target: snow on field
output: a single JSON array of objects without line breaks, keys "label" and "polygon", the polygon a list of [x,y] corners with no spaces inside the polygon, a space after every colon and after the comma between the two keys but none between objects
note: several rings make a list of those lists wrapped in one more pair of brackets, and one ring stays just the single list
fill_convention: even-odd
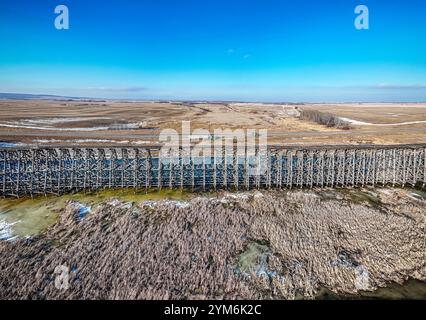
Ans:
[{"label": "snow on field", "polygon": [[35,139],[32,143],[39,144],[60,143],[109,143],[122,144],[139,145],[148,144],[153,143],[149,141],[137,140],[139,141],[120,140],[98,139],[75,139],[69,140],[47,139]]},{"label": "snow on field", "polygon": [[26,124],[24,123],[37,125],[40,124],[48,124],[46,125],[53,124],[57,124],[75,122],[83,121],[98,120],[109,120],[112,118],[108,117],[75,117],[71,118],[55,118],[35,119],[26,119],[14,122]]},{"label": "snow on field", "polygon": [[37,130],[58,131],[91,131],[108,130],[109,128],[110,127],[102,126],[97,127],[81,128],[60,128],[52,127],[40,126],[36,126],[24,124],[3,123],[0,123],[0,127],[16,128],[29,129]]},{"label": "snow on field", "polygon": [[347,122],[354,125],[360,125],[379,126],[395,126],[410,125],[415,124],[426,123],[426,121],[415,121],[396,123],[392,123],[380,124],[372,123],[361,121],[356,120],[344,117],[339,117],[340,120]]},{"label": "snow on field", "polygon": [[18,128],[25,129],[43,130],[54,131],[88,131],[111,130],[128,130],[137,129],[141,127],[141,123],[113,123],[107,126],[106,125],[89,127],[80,127],[62,128],[56,127],[53,125],[68,123],[73,123],[82,121],[105,120],[111,120],[111,117],[77,117],[73,118],[57,118],[35,119],[25,119],[17,121],[7,121],[0,123],[0,127]]}]

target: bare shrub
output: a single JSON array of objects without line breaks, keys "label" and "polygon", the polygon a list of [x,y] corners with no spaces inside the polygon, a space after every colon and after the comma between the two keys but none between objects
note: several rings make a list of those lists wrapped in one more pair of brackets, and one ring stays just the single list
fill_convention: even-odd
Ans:
[{"label": "bare shrub", "polygon": [[327,112],[323,112],[316,110],[308,110],[302,109],[301,111],[300,118],[304,120],[312,121],[328,127],[334,127],[340,129],[347,130],[351,129],[351,128],[350,124],[346,121],[344,121],[332,114]]}]

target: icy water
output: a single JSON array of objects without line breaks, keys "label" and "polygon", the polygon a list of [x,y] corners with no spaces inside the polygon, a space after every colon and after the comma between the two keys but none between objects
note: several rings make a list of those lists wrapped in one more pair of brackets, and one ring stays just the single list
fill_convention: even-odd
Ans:
[{"label": "icy water", "polygon": [[366,300],[381,299],[395,300],[396,299],[413,299],[422,300],[426,299],[426,283],[422,281],[410,279],[403,284],[392,283],[385,287],[372,292],[366,291],[362,291],[355,295],[351,295],[337,294],[327,289],[321,289],[319,293],[316,297],[317,300],[358,300],[362,299]]},{"label": "icy water", "polygon": [[123,190],[105,190],[88,193],[81,193],[69,194],[58,197],[56,196],[38,197],[33,199],[29,198],[9,199],[0,199],[0,240],[9,240],[18,237],[29,237],[39,234],[45,230],[57,220],[60,210],[64,209],[68,200],[74,200],[91,209],[95,209],[98,204],[106,200],[114,198],[126,202],[137,202],[149,200],[160,200],[164,199],[177,200],[185,199],[187,196],[184,192],[173,190],[152,191],[147,193],[141,192],[135,193],[133,190],[125,189]]}]

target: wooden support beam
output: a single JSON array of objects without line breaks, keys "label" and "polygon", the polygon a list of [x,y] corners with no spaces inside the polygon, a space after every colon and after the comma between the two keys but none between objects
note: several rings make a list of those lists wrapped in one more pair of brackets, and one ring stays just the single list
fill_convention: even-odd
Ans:
[{"label": "wooden support beam", "polygon": [[314,180],[314,152],[312,151],[309,152],[310,171],[310,188],[313,188]]},{"label": "wooden support beam", "polygon": [[205,156],[203,153],[202,163],[203,179],[203,183],[202,181],[203,186],[203,190],[205,193],[206,189],[206,165]]},{"label": "wooden support beam", "polygon": [[289,156],[289,161],[288,165],[289,169],[289,188],[292,189],[293,181],[293,155],[292,151],[290,151]]},{"label": "wooden support beam", "polygon": [[169,168],[169,189],[173,189],[173,178],[174,162],[175,160],[174,159],[170,159]]},{"label": "wooden support beam", "polygon": [[47,177],[50,166],[49,163],[49,152],[46,151],[45,165],[44,172],[44,186],[42,191],[46,197],[47,191]]},{"label": "wooden support beam", "polygon": [[324,178],[325,162],[325,152],[321,152],[320,156],[321,162],[321,172],[320,176],[321,182],[321,187],[324,187],[324,182],[325,184]]},{"label": "wooden support beam", "polygon": [[135,149],[135,156],[133,164],[133,187],[136,191],[138,189],[139,185],[139,181],[138,177],[139,169],[138,171],[139,165],[139,150],[137,149]]},{"label": "wooden support beam", "polygon": [[147,193],[151,186],[151,165],[152,167],[151,160],[151,154],[149,151],[145,160],[145,192]]},{"label": "wooden support beam", "polygon": [[218,162],[217,164],[217,159],[218,158],[214,157],[213,162],[213,188],[215,192],[217,189],[217,168]]},{"label": "wooden support beam", "polygon": [[184,187],[184,158],[183,151],[181,148],[180,152],[180,156],[181,155],[179,160],[180,168],[180,186],[181,192],[183,191]]},{"label": "wooden support beam", "polygon": [[417,181],[417,157],[416,150],[413,150],[413,175],[412,186],[415,186]]},{"label": "wooden support beam", "polygon": [[342,171],[341,184],[342,187],[346,185],[346,167],[347,155],[347,151],[345,148],[343,151],[342,167]]},{"label": "wooden support beam", "polygon": [[403,149],[403,157],[402,155],[403,160],[402,175],[402,187],[404,187],[406,182],[406,151],[407,150]]},{"label": "wooden support beam", "polygon": [[191,187],[192,192],[194,191],[195,187],[195,168],[194,159],[191,158]]},{"label": "wooden support beam", "polygon": [[235,148],[233,148],[233,160],[232,162],[233,182],[235,190],[239,190],[239,173],[238,154],[238,150]]},{"label": "wooden support beam", "polygon": [[352,155],[353,159],[352,157],[352,187],[356,186],[355,185],[356,164],[356,150],[353,150]]},{"label": "wooden support beam", "polygon": [[422,187],[424,188],[426,185],[426,148],[424,148],[423,151],[423,158],[424,156],[423,161],[423,183]]},{"label": "wooden support beam", "polygon": [[396,177],[397,173],[396,168],[396,150],[394,149],[392,150],[393,166],[393,186],[397,185],[396,184]]},{"label": "wooden support beam", "polygon": [[366,177],[368,170],[367,172],[366,159],[366,152],[364,149],[363,153],[362,164],[362,187],[364,187],[366,182]]},{"label": "wooden support beam", "polygon": [[162,188],[162,169],[163,165],[160,158],[158,158],[157,171],[157,186],[160,191]]},{"label": "wooden support beam", "polygon": [[35,172],[35,150],[32,149],[31,152],[31,168],[30,185],[30,191],[31,197],[33,197],[34,191],[34,177],[36,173]]},{"label": "wooden support beam", "polygon": [[3,151],[4,156],[3,157],[3,168],[2,172],[3,176],[2,195],[2,196],[6,196],[6,175],[10,174],[9,173],[9,170],[8,172],[7,168],[9,165],[8,159],[6,158],[10,155],[8,154],[10,153]]}]

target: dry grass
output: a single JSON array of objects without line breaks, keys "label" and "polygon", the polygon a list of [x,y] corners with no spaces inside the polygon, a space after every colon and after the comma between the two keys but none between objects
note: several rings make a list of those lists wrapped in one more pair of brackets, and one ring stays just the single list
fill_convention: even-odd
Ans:
[{"label": "dry grass", "polygon": [[[353,293],[360,289],[372,290],[391,281],[401,282],[409,277],[425,280],[425,244],[424,201],[399,201],[398,207],[387,203],[399,198],[395,192],[382,194],[382,203],[359,203],[343,200],[341,194],[333,195],[336,199],[326,200],[326,192],[271,192],[254,192],[195,198],[184,204],[167,201],[134,204],[109,201],[81,221],[76,218],[75,207],[70,203],[58,222],[37,239],[0,243],[0,299],[7,299],[183,299],[206,298],[243,299],[313,297],[322,286],[336,292]],[[62,264],[71,267],[70,289],[65,291],[55,289],[53,269]],[[246,269],[241,269],[242,253],[257,247],[254,243],[259,243],[266,249],[254,256],[254,262]]]}]

